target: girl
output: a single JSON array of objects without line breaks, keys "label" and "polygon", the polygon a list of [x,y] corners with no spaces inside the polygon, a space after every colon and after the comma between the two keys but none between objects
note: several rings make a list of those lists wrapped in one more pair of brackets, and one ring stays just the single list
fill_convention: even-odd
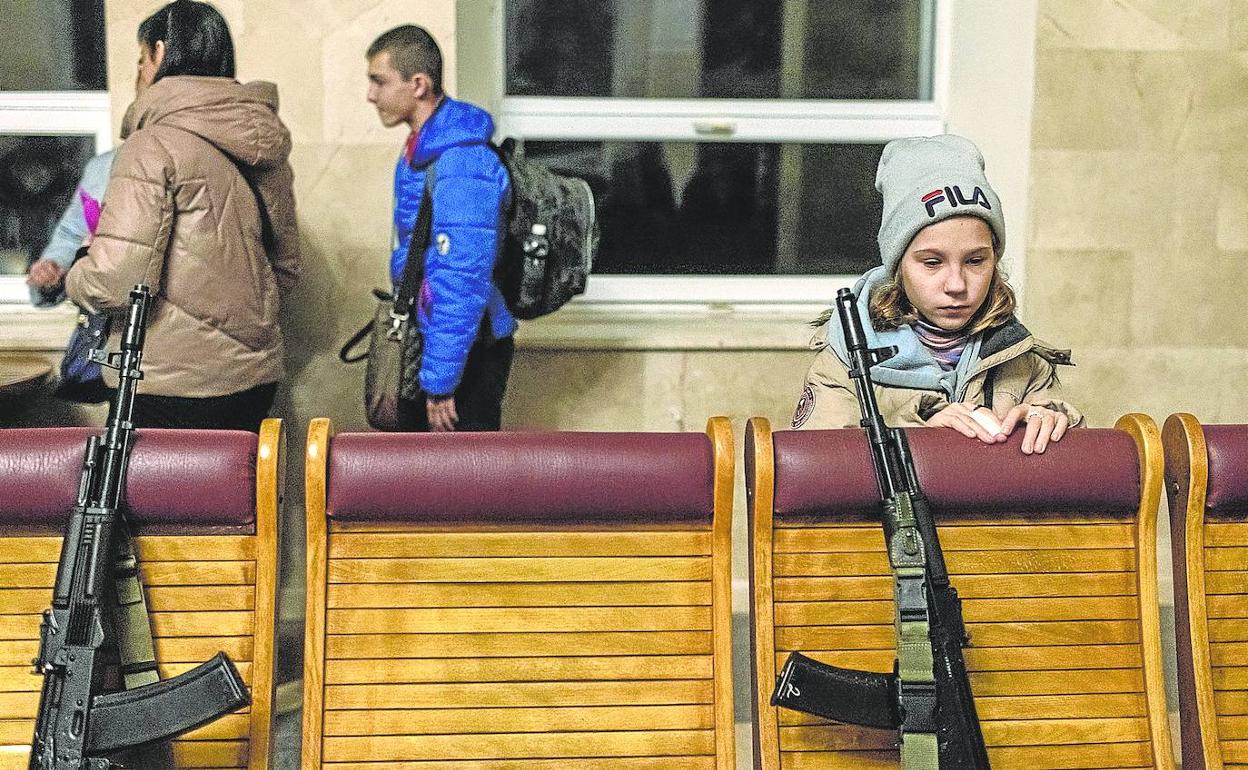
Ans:
[{"label": "girl", "polygon": [[[986,179],[982,155],[972,142],[955,135],[892,141],[883,149],[875,184],[883,199],[883,217],[878,239],[883,264],[863,274],[854,287],[871,347],[897,346],[897,354],[873,367],[871,375],[882,414],[889,426],[945,426],[987,443],[1003,442],[1021,423],[1026,425],[1021,451],[1041,453],[1083,419],[1078,411],[1061,399],[1056,365],[1070,365],[1069,351],[1053,349],[1036,339],[1014,316],[1015,298],[999,266],[1006,236],[1000,201]],[[830,311],[820,318],[814,344],[820,351],[810,369],[793,421],[793,428],[839,428],[859,425],[860,407],[845,363],[848,359],[838,318]]]},{"label": "girl", "polygon": [[136,426],[256,429],[271,407],[283,369],[283,338],[277,319],[282,298],[295,283],[299,259],[289,152],[290,134],[277,116],[276,86],[260,82],[241,84],[235,80],[234,45],[224,18],[208,3],[176,0],[152,14],[139,27],[138,93],[122,124],[123,144],[115,157],[96,235],[86,255],[67,272],[65,283],[69,297],[88,310],[118,312],[128,305],[130,288],[137,283],[149,284],[154,294],[144,354],[144,374],[134,408]]}]

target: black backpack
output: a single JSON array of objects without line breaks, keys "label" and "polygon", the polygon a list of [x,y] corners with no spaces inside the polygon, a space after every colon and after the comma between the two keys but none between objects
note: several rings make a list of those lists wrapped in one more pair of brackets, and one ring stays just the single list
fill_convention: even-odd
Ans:
[{"label": "black backpack", "polygon": [[593,194],[587,182],[581,178],[557,173],[537,162],[526,158],[513,139],[508,138],[499,146],[491,145],[510,174],[512,194],[506,221],[507,232],[493,277],[514,316],[520,319],[533,319],[555,311],[574,296],[584,292],[599,242],[599,232]]}]

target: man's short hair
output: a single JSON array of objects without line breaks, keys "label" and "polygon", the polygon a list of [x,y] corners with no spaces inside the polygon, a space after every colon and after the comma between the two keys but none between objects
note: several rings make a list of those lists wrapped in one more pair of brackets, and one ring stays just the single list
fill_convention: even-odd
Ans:
[{"label": "man's short hair", "polygon": [[384,51],[390,53],[390,63],[406,81],[418,73],[427,75],[431,79],[434,96],[442,95],[442,56],[439,46],[430,33],[422,27],[408,24],[394,28],[380,35],[370,46],[367,51],[367,58],[371,60]]}]

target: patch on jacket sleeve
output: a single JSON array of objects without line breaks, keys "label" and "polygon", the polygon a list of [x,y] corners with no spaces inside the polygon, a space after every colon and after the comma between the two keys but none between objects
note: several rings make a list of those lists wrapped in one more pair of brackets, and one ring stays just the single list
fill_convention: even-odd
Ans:
[{"label": "patch on jacket sleeve", "polygon": [[436,247],[439,254],[443,256],[447,255],[450,250],[451,244],[449,235],[445,233],[438,233],[435,239]]},{"label": "patch on jacket sleeve", "polygon": [[813,412],[814,407],[815,395],[813,389],[810,385],[806,385],[796,407],[791,426],[794,429],[801,428],[807,421]]}]

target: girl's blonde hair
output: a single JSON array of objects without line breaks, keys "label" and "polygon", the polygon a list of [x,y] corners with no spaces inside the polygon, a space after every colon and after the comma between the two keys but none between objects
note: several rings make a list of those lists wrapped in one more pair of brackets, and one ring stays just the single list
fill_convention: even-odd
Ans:
[{"label": "girl's blonde hair", "polygon": [[[906,296],[899,275],[895,274],[872,294],[868,309],[873,326],[878,331],[890,330],[915,322],[919,316]],[[982,305],[968,325],[968,334],[974,335],[1006,323],[1014,314],[1017,306],[1015,294],[1009,285],[998,263],[994,267],[992,282]]]}]

